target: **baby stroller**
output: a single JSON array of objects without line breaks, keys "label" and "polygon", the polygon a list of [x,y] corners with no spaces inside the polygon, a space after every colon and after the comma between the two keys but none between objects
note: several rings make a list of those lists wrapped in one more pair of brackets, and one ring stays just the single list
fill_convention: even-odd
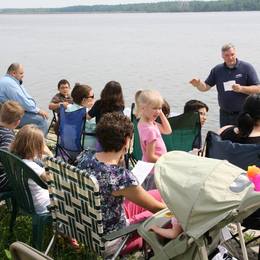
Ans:
[{"label": "baby stroller", "polygon": [[[195,156],[188,153],[177,151],[173,151],[162,156],[155,165],[155,177],[156,185],[160,192],[168,208],[159,212],[147,220],[139,227],[138,232],[152,248],[154,253],[152,259],[197,260],[211,259],[213,253],[216,249],[220,241],[220,234],[223,227],[230,223],[236,222],[240,222],[258,208],[260,204],[260,192],[255,192],[251,183],[247,178],[243,170],[225,161]],[[163,240],[156,234],[148,229],[151,225],[156,224],[163,227],[170,220],[168,216],[169,210],[177,218],[183,229],[183,233],[173,240]],[[247,259],[246,252],[243,259]],[[242,234],[241,234],[241,240],[243,244]]]}]

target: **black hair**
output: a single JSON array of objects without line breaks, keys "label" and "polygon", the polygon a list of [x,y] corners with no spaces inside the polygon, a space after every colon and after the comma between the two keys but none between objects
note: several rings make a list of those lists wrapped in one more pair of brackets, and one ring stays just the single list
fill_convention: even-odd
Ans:
[{"label": "black hair", "polygon": [[246,138],[249,136],[257,122],[260,120],[260,94],[252,94],[246,98],[245,103],[244,103],[242,112],[239,115],[237,121],[237,126],[239,130],[239,137]]}]

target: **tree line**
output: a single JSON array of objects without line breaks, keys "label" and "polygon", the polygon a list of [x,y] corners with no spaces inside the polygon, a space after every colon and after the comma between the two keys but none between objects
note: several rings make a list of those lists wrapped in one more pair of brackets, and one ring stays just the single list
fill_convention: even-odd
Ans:
[{"label": "tree line", "polygon": [[220,0],[218,1],[172,1],[153,3],[128,4],[108,5],[79,6],[75,6],[60,8],[44,8],[10,9],[1,9],[0,13],[87,13],[118,12],[180,12],[206,12],[229,11],[260,11],[260,0]]}]

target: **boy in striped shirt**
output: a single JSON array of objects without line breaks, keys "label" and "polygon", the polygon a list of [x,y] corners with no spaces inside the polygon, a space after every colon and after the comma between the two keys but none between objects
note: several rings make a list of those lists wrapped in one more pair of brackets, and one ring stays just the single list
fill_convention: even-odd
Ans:
[{"label": "boy in striped shirt", "polygon": [[[8,150],[10,145],[14,139],[15,135],[14,133],[14,129],[19,125],[20,121],[24,114],[24,110],[18,102],[12,101],[7,101],[1,106],[0,111],[0,149]],[[0,163],[0,192],[6,191],[10,190],[7,177],[1,162]]]}]

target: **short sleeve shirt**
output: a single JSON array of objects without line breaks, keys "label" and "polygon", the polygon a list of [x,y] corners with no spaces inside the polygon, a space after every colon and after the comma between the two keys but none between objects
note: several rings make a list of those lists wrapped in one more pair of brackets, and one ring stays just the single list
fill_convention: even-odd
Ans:
[{"label": "short sleeve shirt", "polygon": [[[51,99],[51,103],[53,103],[57,104],[63,102],[68,102],[70,104],[74,103],[73,102],[72,97],[70,95],[66,97],[61,94],[62,93],[58,93]],[[55,112],[58,112],[59,110],[60,109],[56,109]]]},{"label": "short sleeve shirt", "polygon": [[112,192],[120,190],[127,188],[131,186],[137,186],[138,183],[134,175],[128,170],[122,167],[115,165],[111,165],[105,164],[97,160],[94,154],[88,151],[84,151],[78,158],[77,163],[77,167],[80,169],[86,169],[91,175],[95,176],[99,184],[101,197],[101,208],[103,219],[104,233],[108,233],[112,231],[121,229],[122,227],[126,226],[126,219],[123,207],[123,197],[113,196]]},{"label": "short sleeve shirt", "polygon": [[166,147],[157,124],[155,122],[151,124],[152,123],[140,122],[139,120],[138,125],[138,129],[141,146],[142,150],[143,156],[142,160],[148,162],[147,149],[147,145],[152,142],[156,140],[155,150],[155,154],[159,156],[160,156],[166,153],[167,151]]},{"label": "short sleeve shirt", "polygon": [[[101,111],[101,101],[99,100],[97,100],[94,104],[92,108],[89,110],[88,115],[93,118],[94,116],[96,119],[96,123],[98,123],[100,119],[105,112]],[[111,112],[119,112],[123,113],[124,109],[124,107],[122,107],[117,110],[113,111],[108,111]]]},{"label": "short sleeve shirt", "polygon": [[[47,207],[50,203],[49,193],[47,189],[44,189],[37,184],[37,183],[30,179],[28,179],[28,183],[32,196],[34,206],[36,213],[41,214],[48,212]],[[29,166],[29,167],[33,169],[36,174],[40,177],[45,171],[43,167],[39,166],[38,164],[33,161],[25,159],[22,160]]]},{"label": "short sleeve shirt", "polygon": [[228,112],[237,112],[241,111],[243,103],[244,103],[245,99],[248,95],[242,93],[238,93],[233,91],[225,91],[224,83],[230,81],[235,81],[235,83],[245,86],[255,85],[259,85],[260,83],[256,72],[252,65],[248,63],[243,61],[238,60],[234,68],[229,68],[223,63],[216,66],[212,69],[208,77],[205,81],[206,84],[212,87],[216,85],[218,93],[218,101],[220,108]]}]

